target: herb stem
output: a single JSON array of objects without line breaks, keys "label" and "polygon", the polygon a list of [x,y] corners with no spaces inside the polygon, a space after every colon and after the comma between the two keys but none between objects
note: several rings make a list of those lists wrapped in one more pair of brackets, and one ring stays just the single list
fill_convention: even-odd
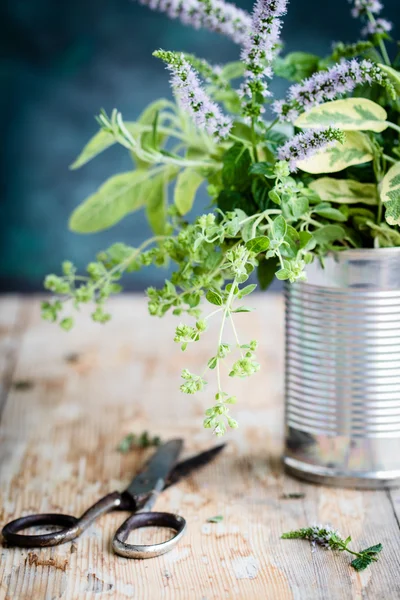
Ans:
[{"label": "herb stem", "polygon": [[[378,42],[381,52],[383,58],[386,65],[391,66],[391,62],[387,52],[386,47],[382,39],[381,35],[378,35]],[[367,15],[369,20],[372,24],[376,24],[376,20],[371,11],[367,10]]]},{"label": "herb stem", "polygon": [[256,135],[255,126],[255,120],[256,119],[252,118],[251,128],[252,134],[252,140],[253,148],[254,160],[255,162],[259,162],[257,147]]},{"label": "herb stem", "polygon": [[237,345],[238,348],[240,352],[241,358],[243,358],[243,353],[241,348],[240,347],[240,343],[237,332],[231,312],[230,311],[229,316],[232,328]]},{"label": "herb stem", "polygon": [[396,124],[389,121],[387,121],[387,123],[388,127],[389,127],[395,130],[400,133],[400,126],[399,126]]},{"label": "herb stem", "polygon": [[383,153],[383,157],[389,162],[393,164],[395,164],[399,161],[397,161],[392,157],[388,156],[390,155],[384,154]]},{"label": "herb stem", "polygon": [[265,134],[266,133],[272,129],[279,121],[279,119],[277,118],[273,120],[270,124],[265,130]]}]

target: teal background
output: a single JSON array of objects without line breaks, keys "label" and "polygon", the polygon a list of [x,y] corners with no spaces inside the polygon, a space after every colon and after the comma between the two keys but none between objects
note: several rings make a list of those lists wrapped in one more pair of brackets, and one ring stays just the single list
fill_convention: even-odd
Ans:
[{"label": "teal background", "polygon": [[[134,119],[149,102],[161,96],[170,96],[168,76],[160,62],[151,56],[153,50],[159,47],[193,52],[216,64],[239,58],[239,48],[222,36],[192,29],[128,0],[70,0],[66,4],[50,0],[11,0],[0,4],[1,90],[1,126],[2,130],[0,236],[0,287],[2,291],[39,290],[45,273],[58,270],[61,261],[67,257],[82,267],[100,250],[117,240],[136,244],[148,235],[148,227],[142,214],[134,214],[110,230],[93,235],[82,236],[67,231],[67,220],[72,209],[97,188],[108,176],[131,167],[130,159],[122,148],[112,148],[80,170],[69,171],[68,166],[96,129],[94,117],[102,106],[108,111],[117,106],[126,119]],[[283,30],[284,51],[300,50],[328,54],[332,40],[356,41],[361,23],[351,18],[348,1],[291,0]],[[127,287],[139,289],[163,279],[166,273],[149,270],[129,277]],[[395,21],[399,5],[398,0],[389,0],[382,16]],[[278,97],[285,91],[284,81],[275,81],[273,87]],[[242,0],[236,4],[251,11],[252,2]]]}]

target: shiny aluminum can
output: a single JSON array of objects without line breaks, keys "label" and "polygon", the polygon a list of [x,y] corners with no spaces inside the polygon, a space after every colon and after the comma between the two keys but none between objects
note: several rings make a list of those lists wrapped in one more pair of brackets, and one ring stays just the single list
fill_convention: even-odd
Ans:
[{"label": "shiny aluminum can", "polygon": [[310,481],[339,486],[375,489],[400,486],[400,248],[348,250],[324,258],[324,268],[318,260],[307,266],[307,282],[286,285],[286,340],[285,411],[286,440],[284,458],[285,468],[289,473]]}]

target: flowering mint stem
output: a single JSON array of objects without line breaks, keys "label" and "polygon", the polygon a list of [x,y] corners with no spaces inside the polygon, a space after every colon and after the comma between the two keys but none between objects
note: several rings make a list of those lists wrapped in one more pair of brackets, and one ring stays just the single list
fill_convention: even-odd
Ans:
[{"label": "flowering mint stem", "polygon": [[[379,34],[379,45],[383,58],[385,62],[388,66],[391,66],[391,62],[387,52],[385,44],[381,36]],[[376,25],[376,20],[374,16],[369,9],[368,11],[367,9],[367,16],[370,22],[374,25]]]},{"label": "flowering mint stem", "polygon": [[236,43],[241,44],[246,40],[251,24],[251,19],[249,14],[245,11],[237,7],[233,4],[222,0],[138,0],[141,4],[149,6],[151,9],[166,13],[172,19],[179,19],[183,24],[192,26],[197,29],[201,27],[223,34],[230,38]]},{"label": "flowering mint stem", "polygon": [[182,53],[160,50],[152,54],[166,63],[166,67],[172,74],[172,78],[171,82],[173,90],[178,100],[182,106],[191,116],[199,129],[204,130],[210,135],[214,136],[220,141],[228,136],[232,123],[230,118],[224,115],[219,106],[211,100],[201,86],[196,72]]}]

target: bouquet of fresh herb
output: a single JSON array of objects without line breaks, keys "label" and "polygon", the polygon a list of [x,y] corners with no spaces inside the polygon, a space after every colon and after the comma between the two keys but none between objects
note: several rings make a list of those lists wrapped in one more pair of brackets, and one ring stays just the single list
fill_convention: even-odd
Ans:
[{"label": "bouquet of fresh herb", "polygon": [[[192,395],[205,387],[209,371],[216,373],[217,388],[214,405],[206,411],[204,426],[221,436],[228,426],[237,428],[237,422],[229,416],[229,405],[237,400],[223,388],[220,366],[229,361],[228,376],[244,378],[258,371],[255,340],[239,340],[234,315],[251,310],[241,303],[257,286],[245,283],[255,269],[261,289],[265,289],[274,277],[292,282],[305,280],[305,266],[315,259],[323,261],[328,252],[354,248],[400,246],[400,166],[399,127],[400,55],[391,63],[385,46],[392,24],[377,16],[383,8],[378,0],[353,0],[352,13],[366,22],[363,33],[368,40],[349,44],[337,43],[329,56],[322,58],[301,52],[279,57],[281,20],[286,10],[286,0],[257,0],[251,15],[221,0],[140,0],[145,4],[195,27],[203,26],[231,37],[241,48],[241,60],[218,68],[190,54],[161,50],[154,52],[170,72],[175,101],[159,100],[150,105],[136,122],[125,121],[115,109],[109,117],[103,111],[97,119],[101,130],[90,140],[71,168],[78,168],[115,143],[124,146],[132,156],[134,169],[111,177],[72,213],[69,228],[78,233],[96,232],[111,227],[128,214],[143,207],[155,235],[135,248],[118,242],[99,254],[81,276],[70,261],[64,262],[62,276],[48,275],[44,286],[56,294],[56,299],[43,303],[43,318],[58,322],[66,331],[73,326],[73,318],[65,314],[70,300],[76,310],[84,303],[95,302],[94,320],[103,324],[111,317],[104,308],[108,297],[121,291],[120,276],[150,265],[176,264],[174,273],[161,289],[147,289],[149,313],[160,317],[170,310],[176,315],[193,317],[193,324],[181,323],[176,327],[175,340],[183,350],[200,339],[213,316],[221,320],[215,351],[201,375],[183,370],[181,391]],[[206,182],[213,210],[188,223],[187,218],[202,182]],[[268,83],[274,74],[293,82],[284,99],[272,101]],[[226,343],[225,327],[233,329],[235,344]],[[171,202],[167,197],[174,181]]]}]

